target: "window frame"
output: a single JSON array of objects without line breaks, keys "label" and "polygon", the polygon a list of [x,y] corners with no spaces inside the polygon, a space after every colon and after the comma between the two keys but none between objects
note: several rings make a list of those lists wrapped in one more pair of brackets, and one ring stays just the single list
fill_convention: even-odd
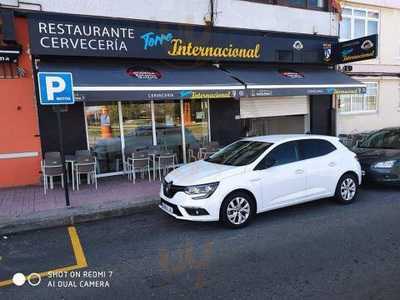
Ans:
[{"label": "window frame", "polygon": [[279,0],[241,0],[244,1],[258,3],[263,4],[274,5],[288,7],[302,9],[318,11],[322,11],[329,12],[330,10],[330,6],[328,2],[328,0],[322,0],[325,1],[325,6],[322,8],[314,7],[310,7],[308,1],[310,0],[304,0],[304,5],[302,6],[283,3]]},{"label": "window frame", "polygon": [[[377,23],[377,34],[379,34],[380,30],[380,26],[381,14],[379,10],[372,9],[368,8],[349,6],[346,5],[342,7],[343,11],[342,16],[342,20],[339,24],[339,41],[342,42],[354,39],[356,38],[354,35],[355,24],[355,20],[364,20],[364,36],[367,36],[373,34],[368,32],[368,21],[376,21]],[[350,19],[350,39],[342,38],[340,34],[342,22],[345,18]],[[365,12],[365,17],[355,16],[354,13],[356,10]],[[377,18],[369,17],[369,13],[377,13],[378,17]],[[351,10],[351,15],[348,15],[343,12],[347,9]]]},{"label": "window frame", "polygon": [[[368,113],[377,113],[378,111],[379,99],[379,90],[380,88],[379,81],[365,81],[367,82],[362,82],[367,85],[369,84],[373,84],[377,87],[375,87],[376,92],[375,99],[375,109],[371,110],[353,110],[353,105],[354,99],[357,95],[359,98],[360,94],[359,94],[343,95],[350,98],[350,110],[348,111],[341,111],[342,101],[347,100],[341,98],[344,96],[338,96],[340,105],[338,110],[341,115],[361,114]],[[367,106],[365,105],[368,100],[368,95],[367,93],[365,94],[361,94],[363,98],[363,107]],[[368,92],[368,87],[367,90]]]}]

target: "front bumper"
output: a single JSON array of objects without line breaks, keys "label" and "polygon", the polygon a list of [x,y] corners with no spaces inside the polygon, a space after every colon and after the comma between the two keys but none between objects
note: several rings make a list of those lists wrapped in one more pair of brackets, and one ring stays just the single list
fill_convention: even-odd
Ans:
[{"label": "front bumper", "polygon": [[400,171],[398,168],[384,169],[373,168],[370,166],[364,166],[362,171],[363,173],[363,181],[366,182],[380,183],[391,184],[400,184]]},{"label": "front bumper", "polygon": [[160,193],[161,202],[159,206],[161,210],[177,219],[193,221],[219,221],[219,216],[220,206],[222,201],[219,201],[218,188],[209,198],[198,200],[194,200],[188,195],[183,192],[178,192],[171,198],[166,197],[163,192],[162,187]]}]

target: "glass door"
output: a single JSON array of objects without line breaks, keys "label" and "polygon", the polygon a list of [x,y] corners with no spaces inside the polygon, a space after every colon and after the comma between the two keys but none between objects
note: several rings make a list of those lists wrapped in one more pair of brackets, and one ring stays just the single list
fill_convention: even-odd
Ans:
[{"label": "glass door", "polygon": [[92,106],[85,106],[85,113],[87,124],[87,129],[89,148],[92,154],[96,155],[97,163],[97,170],[98,174],[114,173],[123,171],[123,160],[121,148],[122,147],[121,140],[121,132],[119,120],[119,112],[117,104],[106,104],[108,105]]},{"label": "glass door", "polygon": [[155,102],[154,107],[157,145],[159,145],[164,149],[174,152],[177,156],[179,163],[183,162],[182,132],[181,127],[181,118],[180,101],[172,101],[170,102]]},{"label": "glass door", "polygon": [[191,148],[196,149],[203,147],[209,143],[208,104],[208,99],[203,99],[196,100],[185,100],[183,105],[184,111],[185,138],[187,149]]},{"label": "glass door", "polygon": [[153,135],[152,124],[151,103],[130,103],[122,103],[122,115],[123,125],[124,139],[125,153],[126,157],[130,157],[133,152],[143,150],[153,145]]}]

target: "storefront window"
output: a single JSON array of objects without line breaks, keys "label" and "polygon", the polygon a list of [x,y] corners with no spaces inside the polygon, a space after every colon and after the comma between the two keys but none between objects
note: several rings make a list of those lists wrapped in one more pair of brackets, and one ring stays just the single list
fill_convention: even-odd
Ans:
[{"label": "storefront window", "polygon": [[142,104],[132,103],[122,103],[123,130],[124,134],[125,153],[129,156],[136,150],[141,150],[147,148],[153,144],[152,120],[151,113],[151,104],[149,103]]},{"label": "storefront window", "polygon": [[170,102],[155,102],[154,108],[155,116],[155,125],[156,129],[157,145],[160,145],[162,148],[176,153],[179,162],[183,162],[182,132],[181,127],[181,122],[180,101],[172,101]]},{"label": "storefront window", "polygon": [[185,138],[186,144],[188,148],[197,149],[200,147],[204,147],[209,141],[209,135],[208,112],[208,100],[188,100],[184,102],[184,114],[185,134]]},{"label": "storefront window", "polygon": [[117,104],[107,104],[109,105],[93,106],[86,106],[85,112],[87,123],[88,141],[91,152],[96,156],[98,165],[98,173],[102,174],[103,173],[118,172],[123,170],[121,147],[121,134],[120,130],[118,108]]}]

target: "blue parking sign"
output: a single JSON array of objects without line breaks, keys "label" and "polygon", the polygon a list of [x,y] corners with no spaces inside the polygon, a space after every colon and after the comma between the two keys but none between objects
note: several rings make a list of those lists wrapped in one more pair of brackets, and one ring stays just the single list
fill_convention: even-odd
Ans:
[{"label": "blue parking sign", "polygon": [[66,72],[38,72],[38,81],[40,101],[41,105],[59,105],[74,104],[73,82],[72,73]]}]

